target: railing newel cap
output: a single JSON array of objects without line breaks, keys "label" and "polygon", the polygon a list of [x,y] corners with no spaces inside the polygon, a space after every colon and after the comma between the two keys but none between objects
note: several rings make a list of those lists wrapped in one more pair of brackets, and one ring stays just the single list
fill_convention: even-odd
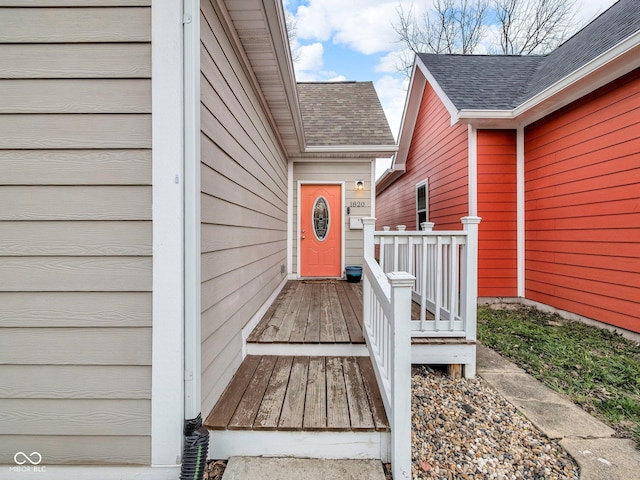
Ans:
[{"label": "railing newel cap", "polygon": [[466,225],[469,224],[478,224],[481,222],[482,218],[478,216],[466,216],[461,218],[461,222]]},{"label": "railing newel cap", "polygon": [[416,277],[406,272],[390,272],[386,274],[389,282],[392,286],[412,286],[416,279]]}]

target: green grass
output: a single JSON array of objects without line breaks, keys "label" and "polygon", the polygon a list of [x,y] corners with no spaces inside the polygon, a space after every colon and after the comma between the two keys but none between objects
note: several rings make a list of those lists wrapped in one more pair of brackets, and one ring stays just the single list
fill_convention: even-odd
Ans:
[{"label": "green grass", "polygon": [[614,428],[620,436],[633,439],[640,450],[640,345],[610,331],[588,326],[578,322],[567,321],[556,315],[548,314],[531,307],[518,307],[512,310],[495,310],[484,307],[478,309],[478,338],[484,344],[498,351],[554,390],[565,394],[587,411],[593,414]]}]

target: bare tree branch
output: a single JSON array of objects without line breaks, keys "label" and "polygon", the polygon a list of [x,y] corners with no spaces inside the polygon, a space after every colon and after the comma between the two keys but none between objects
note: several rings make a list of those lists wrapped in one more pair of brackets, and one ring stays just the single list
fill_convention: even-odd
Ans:
[{"label": "bare tree branch", "polygon": [[500,54],[519,55],[536,53],[545,53],[555,48],[564,41],[573,22],[576,0],[434,0],[432,9],[425,13],[418,19],[413,5],[406,11],[400,3],[396,9],[398,21],[393,24],[398,40],[407,50],[399,55],[398,70],[410,74],[414,53],[475,54],[483,42],[487,48],[489,26],[497,27],[498,35],[496,48]]},{"label": "bare tree branch", "polygon": [[517,55],[538,53],[539,54],[546,53],[555,48],[566,39],[570,27],[574,20],[576,0],[494,0],[495,14],[500,24],[500,34],[499,43],[502,54]]},{"label": "bare tree branch", "polygon": [[[433,9],[424,13],[420,21],[416,17],[413,4],[409,10],[405,10],[401,4],[397,7],[398,22],[392,25],[400,41],[413,54],[420,52],[427,53],[438,53],[451,54],[456,53],[469,54],[474,52],[485,35],[488,6],[488,0],[434,0]],[[413,61],[413,55],[401,55],[399,69],[409,74]]]}]

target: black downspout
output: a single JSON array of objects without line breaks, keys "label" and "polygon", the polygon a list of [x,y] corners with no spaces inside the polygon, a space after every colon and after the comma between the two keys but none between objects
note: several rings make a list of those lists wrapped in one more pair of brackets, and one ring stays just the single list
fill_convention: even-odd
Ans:
[{"label": "black downspout", "polygon": [[206,466],[206,462],[208,454],[209,436],[208,430],[202,426],[202,419],[200,413],[195,419],[185,420],[184,427],[184,441],[180,480],[202,480]]}]

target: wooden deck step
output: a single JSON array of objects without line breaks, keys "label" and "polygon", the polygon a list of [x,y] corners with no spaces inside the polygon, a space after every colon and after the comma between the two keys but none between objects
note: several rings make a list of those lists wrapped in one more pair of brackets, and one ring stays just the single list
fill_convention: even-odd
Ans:
[{"label": "wooden deck step", "polygon": [[304,281],[289,281],[267,312],[248,337],[247,343],[314,344],[364,344],[362,329],[362,297],[360,285],[338,280]]},{"label": "wooden deck step", "polygon": [[248,355],[205,422],[207,428],[215,430],[290,431],[323,432],[389,432],[389,427],[371,363],[369,357],[337,357],[265,356]]}]

